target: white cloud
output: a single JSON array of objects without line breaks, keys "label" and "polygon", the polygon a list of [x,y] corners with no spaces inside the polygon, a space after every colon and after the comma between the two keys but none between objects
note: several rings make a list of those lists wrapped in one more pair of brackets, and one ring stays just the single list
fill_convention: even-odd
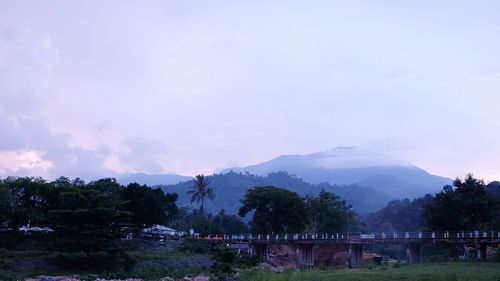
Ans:
[{"label": "white cloud", "polygon": [[[497,1],[462,2],[450,1],[421,1],[413,3],[390,1],[307,1],[160,1],[134,2],[114,1],[30,2],[16,1],[0,6],[0,27],[13,26],[17,30],[30,29],[44,32],[12,32],[2,37],[0,47],[0,109],[1,136],[0,150],[9,151],[32,150],[42,152],[41,160],[53,162],[52,172],[64,166],[96,174],[104,164],[106,173],[132,171],[160,172],[169,171],[186,174],[205,173],[229,163],[252,164],[282,154],[322,151],[341,145],[354,145],[388,141],[385,150],[398,156],[435,173],[453,177],[471,171],[480,176],[493,179],[500,155],[498,150],[500,117],[497,113],[500,62],[497,54],[500,47],[500,28],[496,12],[500,8]],[[475,137],[464,136],[463,130],[473,131]],[[161,140],[161,144],[152,144],[147,140]]]}]

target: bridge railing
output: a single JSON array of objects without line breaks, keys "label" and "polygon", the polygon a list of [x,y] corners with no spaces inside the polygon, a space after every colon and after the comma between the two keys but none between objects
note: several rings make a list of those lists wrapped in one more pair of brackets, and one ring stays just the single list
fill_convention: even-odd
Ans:
[{"label": "bridge railing", "polygon": [[400,240],[451,240],[494,239],[500,239],[500,231],[493,230],[483,231],[473,230],[475,231],[457,231],[435,232],[392,232],[370,233],[327,233],[305,234],[228,234],[219,236],[209,237],[207,239],[230,241],[305,241],[309,240],[320,241],[320,240],[346,242],[353,240]]}]

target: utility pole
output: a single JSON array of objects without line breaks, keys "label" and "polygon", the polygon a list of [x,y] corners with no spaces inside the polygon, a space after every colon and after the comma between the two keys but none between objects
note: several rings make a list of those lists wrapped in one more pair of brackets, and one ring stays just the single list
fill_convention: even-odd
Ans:
[{"label": "utility pole", "polygon": [[211,238],[211,231],[213,216],[212,214],[209,214],[210,223],[209,224],[209,238]]},{"label": "utility pole", "polygon": [[346,229],[347,234],[347,238],[349,241],[349,227],[350,207],[348,207],[347,212],[347,231]]}]

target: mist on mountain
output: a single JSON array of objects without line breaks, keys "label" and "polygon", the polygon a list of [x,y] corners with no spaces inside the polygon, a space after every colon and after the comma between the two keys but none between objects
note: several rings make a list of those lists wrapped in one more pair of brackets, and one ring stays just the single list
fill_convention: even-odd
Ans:
[{"label": "mist on mountain", "polygon": [[377,190],[395,198],[414,198],[439,191],[444,185],[452,183],[451,179],[433,175],[422,169],[402,160],[368,150],[355,147],[338,147],[327,151],[303,155],[284,155],[260,164],[239,168],[230,168],[223,171],[246,172],[258,175],[264,175],[279,171],[286,171],[290,174],[294,174],[306,181],[315,184],[326,182],[335,185],[347,185],[356,184],[367,187],[371,187]]}]

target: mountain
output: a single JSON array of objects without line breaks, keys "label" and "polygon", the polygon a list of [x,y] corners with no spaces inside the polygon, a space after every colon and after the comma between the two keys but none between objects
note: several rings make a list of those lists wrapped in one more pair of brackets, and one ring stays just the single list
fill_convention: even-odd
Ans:
[{"label": "mountain", "polygon": [[165,174],[153,175],[141,173],[136,173],[132,174],[125,174],[121,176],[117,179],[117,182],[123,185],[127,185],[135,182],[142,185],[146,184],[146,185],[150,186],[161,185],[165,185],[177,183],[183,181],[188,181],[194,178],[190,177],[173,174]]},{"label": "mountain", "polygon": [[[271,185],[287,189],[296,192],[300,195],[305,196],[310,195],[315,196],[323,189],[334,193],[354,206],[354,210],[363,215],[380,209],[388,202],[395,198],[369,187],[364,187],[356,184],[350,185],[334,185],[327,183],[315,184],[307,183],[302,179],[284,172],[269,173],[267,176],[260,176],[247,173],[240,173],[231,172],[224,174],[217,174],[207,177],[210,181],[210,186],[214,188],[216,196],[213,201],[206,200],[206,207],[208,211],[213,213],[223,209],[230,214],[237,214],[241,204],[240,200],[242,199],[247,190],[259,186]],[[176,184],[159,186],[167,193],[179,193],[178,206],[190,206],[190,196],[186,193],[193,184],[193,180]]]},{"label": "mountain", "polygon": [[286,171],[290,174],[294,174],[308,182],[315,184],[326,182],[333,184],[357,184],[362,186],[371,187],[394,198],[415,198],[428,193],[434,193],[440,190],[444,185],[452,183],[451,179],[433,175],[402,160],[364,149],[353,147],[338,147],[327,151],[303,155],[284,155],[263,163],[242,168],[232,168],[222,171],[246,172],[258,175],[263,175],[279,171]]}]

